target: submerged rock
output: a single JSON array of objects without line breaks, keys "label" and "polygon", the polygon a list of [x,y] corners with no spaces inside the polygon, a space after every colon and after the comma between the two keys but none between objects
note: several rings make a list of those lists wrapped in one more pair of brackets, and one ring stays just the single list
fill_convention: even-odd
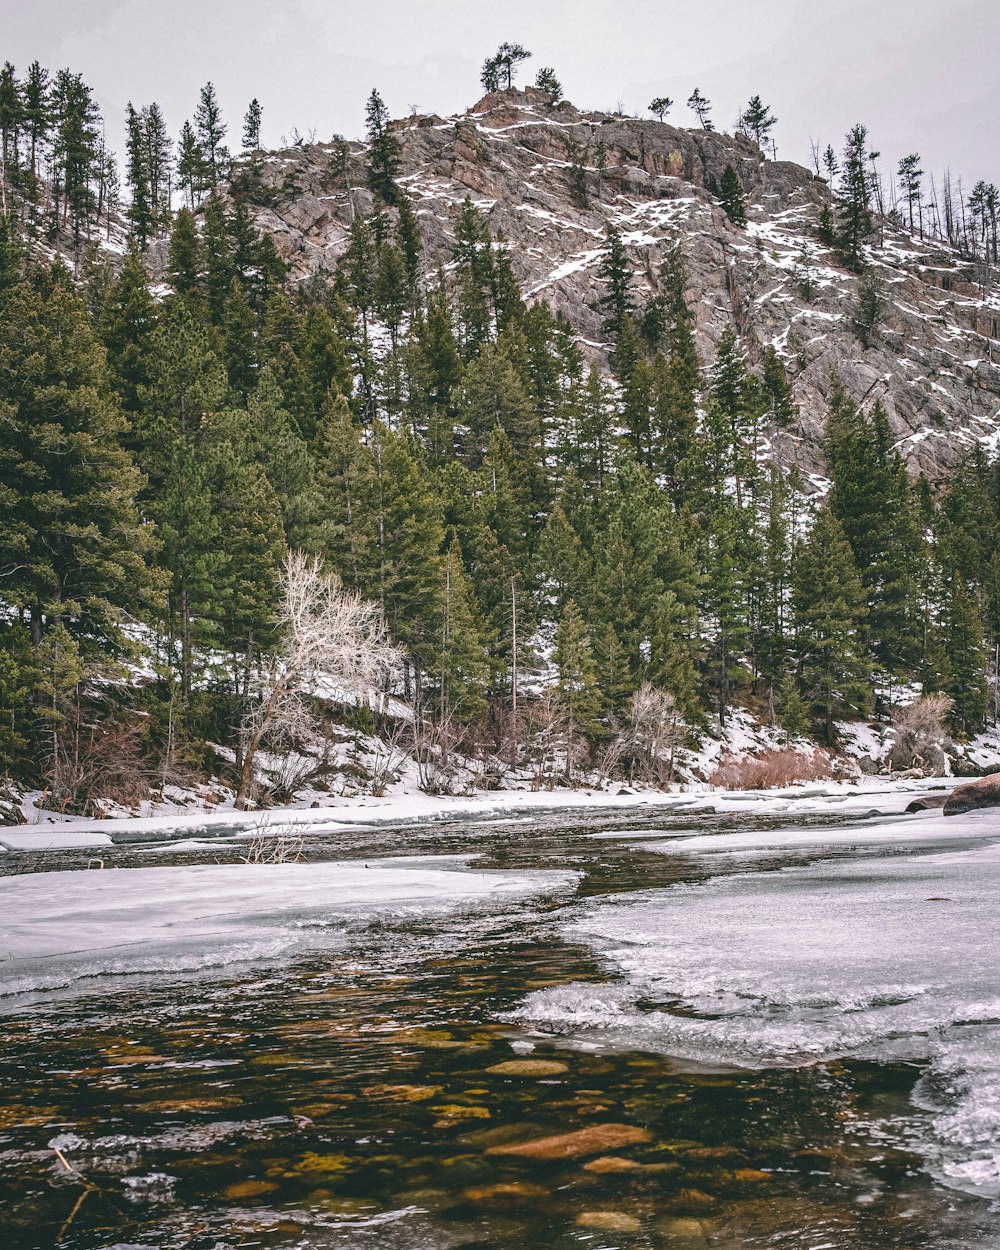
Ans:
[{"label": "submerged rock", "polygon": [[485,1070],[490,1073],[496,1075],[534,1077],[544,1077],[558,1075],[568,1072],[569,1068],[567,1064],[553,1060],[531,1059],[512,1059],[495,1064]]},{"label": "submerged rock", "polygon": [[599,1124],[571,1133],[541,1138],[524,1142],[492,1146],[485,1152],[489,1155],[497,1155],[518,1157],[540,1161],[555,1161],[569,1159],[648,1142],[653,1138],[649,1131],[632,1125],[616,1124]]},{"label": "submerged rock", "polygon": [[540,1186],[526,1182],[513,1182],[509,1183],[499,1183],[487,1186],[466,1188],[462,1195],[469,1201],[479,1205],[500,1207],[542,1200],[549,1198],[548,1191]]},{"label": "submerged rock", "polygon": [[635,1233],[641,1231],[641,1221],[636,1217],[622,1212],[612,1211],[585,1211],[578,1215],[575,1222],[580,1227],[589,1228],[612,1233]]}]

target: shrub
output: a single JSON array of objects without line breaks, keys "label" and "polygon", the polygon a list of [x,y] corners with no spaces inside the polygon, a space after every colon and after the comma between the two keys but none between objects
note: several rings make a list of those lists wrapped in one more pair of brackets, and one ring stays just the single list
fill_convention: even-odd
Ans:
[{"label": "shrub", "polygon": [[953,701],[947,694],[935,693],[922,696],[905,706],[895,710],[893,717],[894,738],[888,758],[890,770],[907,770],[913,768],[936,773],[943,771],[945,750],[951,741],[945,725],[953,706]]},{"label": "shrub", "polygon": [[824,750],[810,752],[786,747],[770,751],[760,755],[725,755],[709,778],[710,784],[729,790],[757,790],[787,787],[797,782],[834,779],[843,775],[843,764]]}]

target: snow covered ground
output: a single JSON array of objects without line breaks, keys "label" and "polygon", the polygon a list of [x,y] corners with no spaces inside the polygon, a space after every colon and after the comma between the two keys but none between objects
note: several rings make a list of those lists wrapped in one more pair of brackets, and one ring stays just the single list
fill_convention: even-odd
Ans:
[{"label": "snow covered ground", "polygon": [[200,865],[40,873],[0,878],[0,997],[67,988],[97,977],[155,973],[188,974],[260,960],[281,960],[318,946],[328,949],[345,943],[349,928],[395,917],[422,916],[549,892],[574,883],[575,873],[469,872],[462,857],[424,857],[412,860],[246,865]]},{"label": "snow covered ground", "polygon": [[[571,985],[535,992],[515,1017],[521,1023],[566,1033],[578,1044],[650,1049],[700,1062],[751,1067],[797,1065],[852,1056],[880,1061],[915,1061],[927,1065],[914,1094],[914,1116],[890,1130],[916,1148],[943,1182],[984,1196],[1000,1194],[1000,819],[988,810],[956,818],[927,813],[840,829],[811,828],[680,837],[642,842],[643,850],[705,857],[708,871],[724,870],[702,883],[634,894],[583,906],[563,927],[567,939],[592,944],[622,977],[607,986]],[[798,853],[819,861],[767,870],[759,857]],[[748,872],[732,856],[746,857]]]},{"label": "snow covered ground", "polygon": [[902,811],[915,795],[954,784],[951,779],[936,778],[893,781],[883,777],[863,777],[854,781],[810,783],[772,791],[722,791],[701,783],[691,783],[667,792],[656,790],[637,791],[615,784],[606,789],[507,790],[482,792],[467,797],[431,796],[419,792],[385,796],[327,797],[319,807],[298,805],[257,812],[237,812],[229,804],[214,810],[167,809],[140,816],[111,817],[99,820],[38,810],[26,804],[29,824],[0,828],[0,852],[93,848],[96,853],[116,842],[147,841],[279,831],[292,827],[306,834],[355,825],[389,825],[457,819],[473,820],[556,810],[636,809],[661,808],[672,813],[709,806],[719,812],[745,811],[801,813],[831,811],[842,813]]}]

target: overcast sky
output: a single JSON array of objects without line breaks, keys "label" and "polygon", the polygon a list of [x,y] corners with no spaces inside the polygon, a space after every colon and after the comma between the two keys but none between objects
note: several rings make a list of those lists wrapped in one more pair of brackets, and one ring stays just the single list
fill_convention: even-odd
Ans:
[{"label": "overcast sky", "polygon": [[189,0],[0,0],[0,54],[22,69],[34,57],[50,69],[67,66],[82,73],[93,88],[108,124],[109,141],[120,153],[125,102],[159,101],[174,135],[194,109],[200,85],[215,82],[236,148],[246,105],[256,95],[264,107],[263,141],[274,146],[295,127],[305,136],[362,135],[365,97],[377,86],[394,116],[418,109],[448,115],[478,99],[480,65],[502,40],[520,41],[535,53],[521,79],[530,79],[541,65],[553,65],[568,98],[581,107],[644,112],[651,97],[665,94],[677,101],[670,120],[694,124],[683,103],[696,85],[713,103],[716,126],[729,130],[749,96],[758,92],[776,113],[779,157],[809,163],[810,138],[840,148],[845,130],[862,120],[887,163],[918,150],[928,171],[939,173],[947,165],[969,185],[979,176],[1000,183],[1000,0],[547,0]]}]

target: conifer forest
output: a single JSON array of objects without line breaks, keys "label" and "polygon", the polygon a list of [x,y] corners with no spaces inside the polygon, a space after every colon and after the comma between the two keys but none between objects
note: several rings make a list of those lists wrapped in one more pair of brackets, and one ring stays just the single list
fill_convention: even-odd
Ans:
[{"label": "conifer forest", "polygon": [[[485,196],[461,187],[444,216],[422,197],[417,139],[427,126],[477,150],[491,110],[514,110],[557,129],[570,108],[550,67],[525,90],[515,84],[525,48],[506,44],[483,65],[484,104],[460,119],[391,119],[377,90],[367,99],[365,141],[292,139],[281,155],[261,148],[262,105],[253,99],[242,122],[224,116],[210,82],[176,136],[156,103],[127,105],[125,156],[107,151],[92,87],[73,71],[5,64],[0,75],[0,775],[60,811],[97,812],[104,801],[135,803],[170,784],[217,776],[247,803],[287,800],[305,775],[334,784],[325,751],[339,726],[401,744],[430,790],[456,785],[449,760],[477,761],[479,785],[496,785],[519,767],[551,785],[604,776],[669,783],[676,753],[744,709],[792,743],[819,743],[835,756],[845,722],[889,723],[901,704],[935,694],[955,741],[972,741],[996,715],[1000,623],[1000,469],[994,437],[960,438],[933,464],[909,458],[888,398],[831,358],[821,387],[799,400],[800,354],[751,323],[737,298],[707,340],[685,232],[651,250],[613,209],[630,168],[642,174],[643,152],[602,140],[626,122],[645,144],[666,133],[713,146],[702,170],[683,170],[730,248],[745,249],[767,203],[756,194],[768,168],[793,171],[814,198],[792,280],[806,316],[827,272],[852,284],[836,315],[844,364],[880,347],[905,358],[909,344],[892,323],[889,239],[936,247],[978,302],[984,357],[996,347],[997,186],[928,179],[914,153],[886,175],[862,124],[815,154],[814,171],[777,161],[771,110],[755,95],[726,135],[697,88],[689,100],[691,130],[674,131],[669,98],[654,99],[647,121],[590,116],[587,142],[560,138],[551,194],[590,229],[585,335],[568,300],[549,302]],[[303,269],[275,223],[306,191],[294,162],[303,154],[321,167],[325,198],[338,202],[343,229],[324,263]],[[354,611],[343,636],[293,658],[307,618],[291,619],[296,594]],[[257,758],[296,757],[296,768],[259,773]]]}]

